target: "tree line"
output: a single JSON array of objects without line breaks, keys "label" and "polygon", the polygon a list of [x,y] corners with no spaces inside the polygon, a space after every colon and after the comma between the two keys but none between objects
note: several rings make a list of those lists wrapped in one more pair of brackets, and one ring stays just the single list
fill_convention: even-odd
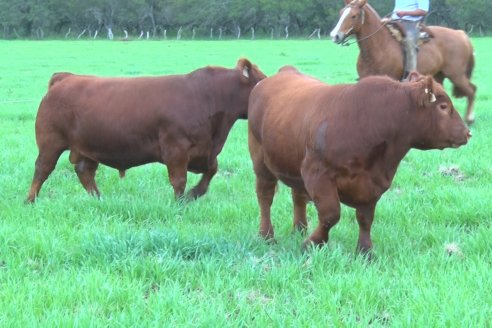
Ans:
[{"label": "tree line", "polygon": [[[164,38],[189,39],[256,38],[323,37],[327,35],[338,20],[339,11],[344,5],[343,0],[147,0],[0,0],[0,37],[8,39],[83,38]],[[463,29],[470,33],[483,35],[492,29],[492,13],[489,0],[431,0],[431,7],[426,20],[428,24],[439,25]],[[393,1],[383,0],[369,0],[370,4],[383,16],[391,12],[393,8]]]}]

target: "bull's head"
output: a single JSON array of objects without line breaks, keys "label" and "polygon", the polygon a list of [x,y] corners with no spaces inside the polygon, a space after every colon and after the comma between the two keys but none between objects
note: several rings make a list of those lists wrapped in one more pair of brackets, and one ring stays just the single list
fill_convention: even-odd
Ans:
[{"label": "bull's head", "polygon": [[335,27],[331,32],[330,35],[333,41],[338,44],[343,43],[350,35],[357,34],[364,23],[365,18],[364,9],[367,0],[345,0],[346,5],[340,12],[340,17]]},{"label": "bull's head", "polygon": [[454,107],[452,102],[442,86],[433,80],[432,76],[423,76],[416,72],[412,72],[408,78],[408,82],[404,82],[405,87],[410,87],[410,94],[417,110],[418,122],[423,133],[412,147],[419,149],[441,149],[451,147],[456,148],[467,143],[471,137],[471,133]]},{"label": "bull's head", "polygon": [[252,84],[253,86],[263,79],[267,77],[266,76],[256,65],[252,64],[249,60],[245,58],[242,58],[238,60],[236,67],[241,73],[242,77],[242,79],[244,82]]}]

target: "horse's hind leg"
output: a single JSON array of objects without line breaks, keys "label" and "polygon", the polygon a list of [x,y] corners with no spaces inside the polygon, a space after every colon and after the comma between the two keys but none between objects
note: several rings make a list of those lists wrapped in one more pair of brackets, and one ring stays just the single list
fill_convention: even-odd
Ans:
[{"label": "horse's hind leg", "polygon": [[35,169],[33,178],[31,186],[25,203],[33,203],[35,200],[43,184],[54,169],[59,158],[61,154],[66,148],[65,144],[59,141],[54,141],[52,142],[45,142],[39,145],[39,153],[35,163]]},{"label": "horse's hind leg", "polygon": [[70,161],[74,166],[75,170],[80,181],[89,194],[99,197],[100,193],[97,187],[95,180],[95,174],[99,163],[88,158],[83,156],[79,153],[72,151],[70,154]]},{"label": "horse's hind leg", "polygon": [[476,90],[476,86],[470,82],[466,76],[462,76],[462,77],[454,79],[455,78],[450,78],[450,79],[454,86],[453,89],[453,95],[458,98],[467,96],[467,107],[465,116],[465,120],[467,124],[471,124],[475,121],[474,114],[474,105]]}]

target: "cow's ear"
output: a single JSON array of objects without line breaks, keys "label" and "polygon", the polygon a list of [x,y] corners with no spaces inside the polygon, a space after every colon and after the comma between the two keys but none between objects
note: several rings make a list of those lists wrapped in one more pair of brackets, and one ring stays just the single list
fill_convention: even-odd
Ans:
[{"label": "cow's ear", "polygon": [[345,0],[345,3],[346,5],[352,2],[353,1],[355,0]]},{"label": "cow's ear", "polygon": [[244,58],[240,58],[242,59],[239,59],[237,64],[237,68],[241,73],[244,78],[248,80],[250,79],[250,74],[252,67],[252,65],[250,61]]}]

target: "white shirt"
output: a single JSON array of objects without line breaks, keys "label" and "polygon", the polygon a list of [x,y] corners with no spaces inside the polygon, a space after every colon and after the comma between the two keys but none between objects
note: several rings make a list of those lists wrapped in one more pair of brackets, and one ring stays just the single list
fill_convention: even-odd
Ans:
[{"label": "white shirt", "polygon": [[429,0],[395,0],[395,5],[392,16],[392,19],[400,19],[414,21],[422,20],[422,16],[406,16],[400,17],[396,15],[396,11],[410,11],[418,9],[426,10],[424,11],[428,12],[429,8]]}]

